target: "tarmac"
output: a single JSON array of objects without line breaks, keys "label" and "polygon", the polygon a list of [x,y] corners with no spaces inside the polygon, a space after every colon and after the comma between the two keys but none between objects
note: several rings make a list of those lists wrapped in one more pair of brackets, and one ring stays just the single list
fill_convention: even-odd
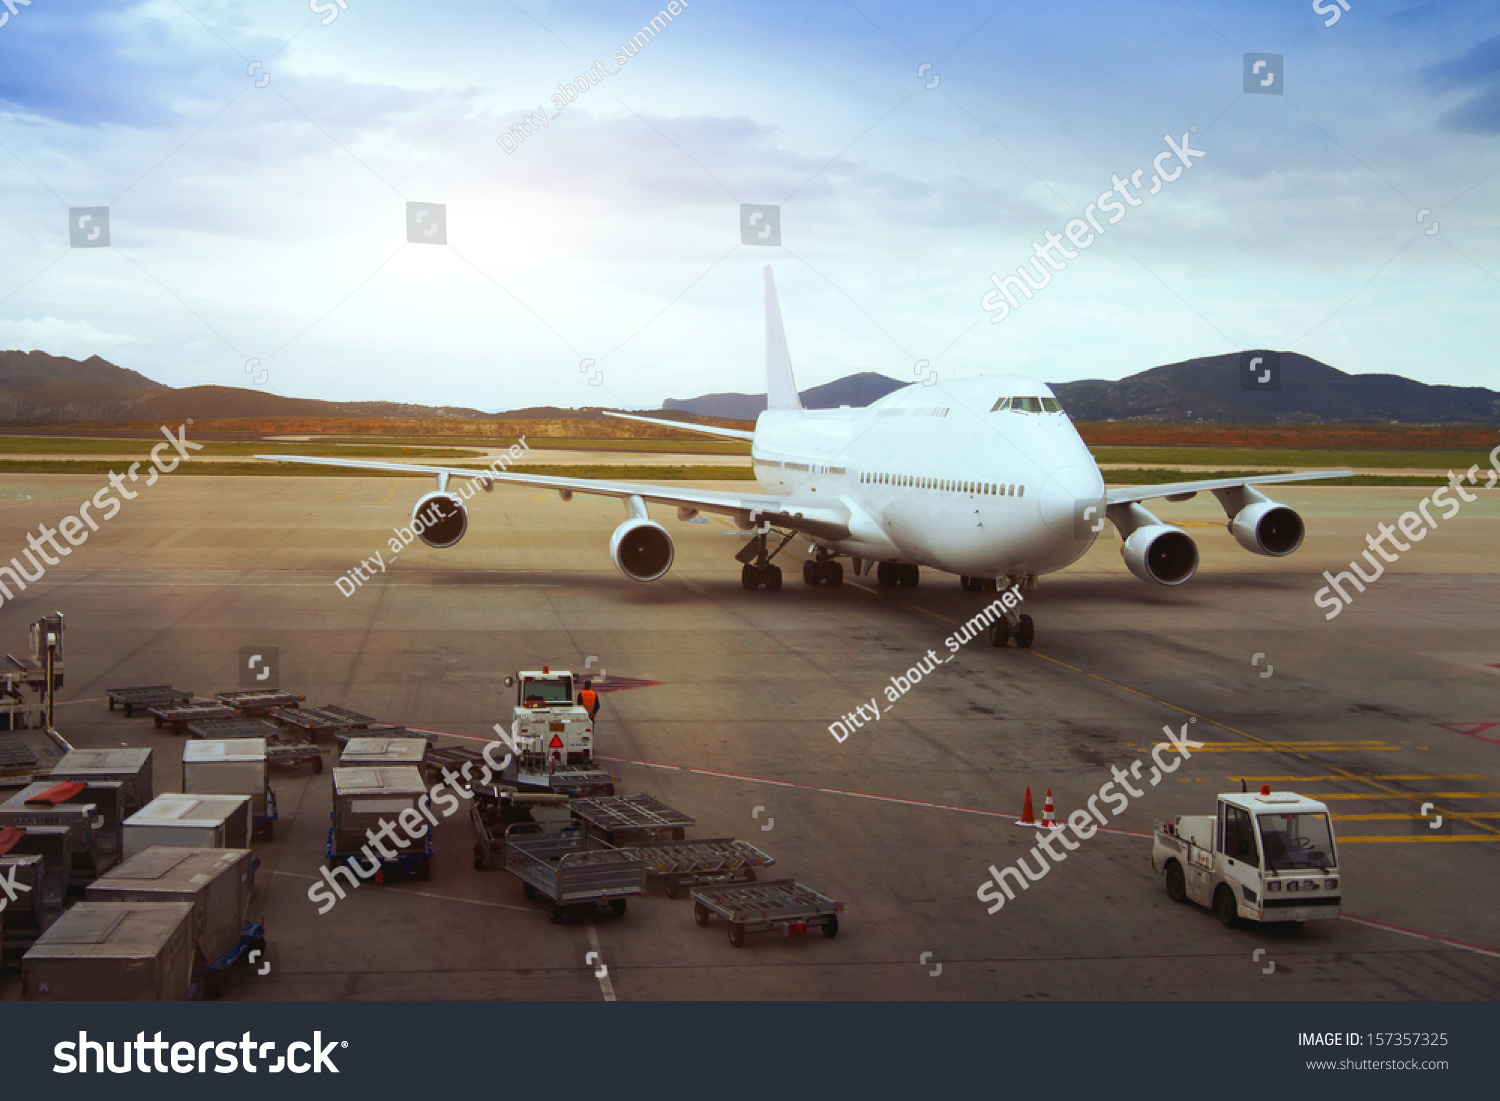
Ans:
[{"label": "tarmac", "polygon": [[[169,682],[203,696],[240,687],[240,649],[274,652],[280,688],[477,746],[511,713],[504,675],[541,664],[657,683],[604,693],[595,749],[624,792],[647,791],[697,820],[688,836],[744,838],[776,857],[775,869],[844,903],[838,937],[753,935],[737,950],[718,921],[697,928],[689,901],[654,891],[631,902],[624,918],[572,916],[558,927],[503,869],[474,870],[466,809],[437,827],[431,880],[365,884],[321,917],[306,892],[321,875],[331,802],[331,772],[273,772],[281,813],[274,841],[255,843],[261,862],[252,909],[271,941],[267,974],[240,968],[228,999],[1268,999],[1493,999],[1500,990],[1500,555],[1500,497],[1487,492],[1408,551],[1331,622],[1313,601],[1324,571],[1347,569],[1379,522],[1393,523],[1431,490],[1415,487],[1277,489],[1307,520],[1307,543],[1288,560],[1253,557],[1231,541],[1212,497],[1154,507],[1199,540],[1199,576],[1178,589],[1151,587],[1127,574],[1111,530],[1082,561],[1025,595],[1037,636],[1030,653],[977,639],[841,743],[828,727],[934,651],[988,600],[929,570],[916,590],[879,588],[872,576],[809,590],[800,581],[801,539],[786,549],[782,592],[745,592],[732,556],[744,540],[720,521],[684,522],[657,510],[678,544],[676,564],[663,581],[641,586],[616,573],[606,554],[619,503],[508,487],[474,498],[467,537],[448,552],[413,545],[392,561],[388,541],[425,487],[408,479],[196,477],[179,471],[162,479],[0,611],[0,647],[23,653],[27,623],[57,609],[67,616],[66,682],[57,727],[74,746],[152,746],[158,792],[180,788],[181,738],[105,708],[106,688]],[[1224,929],[1209,911],[1170,902],[1149,861],[1154,820],[1212,812],[1215,795],[1243,781],[1327,799],[1335,816],[1346,917],[1302,926]],[[1049,788],[1061,819],[1183,723],[1203,748],[993,916],[975,894],[992,872],[1028,853],[1036,835],[1013,824],[1029,785],[1039,810]],[[57,523],[106,483],[88,475],[0,476],[0,557],[21,552],[27,532]],[[379,551],[388,566],[345,598],[334,581]],[[19,998],[19,977],[0,974],[0,999]]]}]

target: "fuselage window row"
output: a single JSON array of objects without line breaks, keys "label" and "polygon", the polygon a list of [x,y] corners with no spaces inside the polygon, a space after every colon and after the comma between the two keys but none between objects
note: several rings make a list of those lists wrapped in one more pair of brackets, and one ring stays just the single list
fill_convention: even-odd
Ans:
[{"label": "fuselage window row", "polygon": [[860,484],[888,485],[893,487],[926,489],[947,492],[968,493],[993,496],[1025,497],[1025,485],[980,482],[883,473],[866,473],[859,476]]}]

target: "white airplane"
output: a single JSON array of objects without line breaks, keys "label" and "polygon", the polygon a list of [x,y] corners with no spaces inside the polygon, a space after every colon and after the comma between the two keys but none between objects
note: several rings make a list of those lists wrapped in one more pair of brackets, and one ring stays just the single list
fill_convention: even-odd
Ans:
[{"label": "white airplane", "polygon": [[[880,585],[916,587],[921,566],[959,575],[965,591],[982,591],[1006,583],[1034,587],[1038,575],[1063,569],[1089,550],[1108,519],[1123,537],[1122,554],[1129,571],[1144,580],[1171,587],[1188,581],[1198,569],[1198,549],[1186,531],[1160,521],[1140,504],[1150,498],[1184,501],[1201,491],[1213,492],[1226,512],[1229,533],[1251,553],[1281,558],[1298,549],[1305,527],[1297,512],[1262,495],[1254,486],[1348,476],[1348,471],[1272,475],[1111,488],[1049,387],[1024,376],[991,376],[909,385],[864,408],[803,410],[795,384],[770,267],[765,268],[768,407],[750,431],[616,413],[610,416],[750,442],[754,472],[762,493],[744,493],[324,457],[256,456],[264,460],[435,474],[439,488],[416,501],[412,517],[428,520],[419,537],[430,548],[452,547],[467,531],[466,499],[448,489],[449,479],[476,479],[488,491],[496,481],[556,490],[566,502],[579,492],[622,499],[626,516],[609,541],[610,560],[627,578],[644,583],[662,578],[674,564],[675,543],[665,527],[648,515],[648,503],[674,506],[683,522],[705,512],[726,516],[755,535],[738,554],[745,589],[780,590],[783,572],[772,560],[798,534],[811,540],[813,557],[802,563],[805,584],[839,586],[846,556],[857,576],[875,567]],[[1032,645],[1033,619],[1010,609],[989,630],[994,645]],[[767,536],[774,531],[781,539],[773,549]]]}]

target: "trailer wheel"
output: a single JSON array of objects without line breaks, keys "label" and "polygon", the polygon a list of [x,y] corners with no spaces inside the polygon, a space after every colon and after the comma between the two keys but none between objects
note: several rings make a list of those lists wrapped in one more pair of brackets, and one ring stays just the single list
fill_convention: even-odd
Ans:
[{"label": "trailer wheel", "polygon": [[131,718],[133,715],[133,706],[128,702],[124,704],[124,714],[126,718]]},{"label": "trailer wheel", "polygon": [[695,901],[694,906],[694,919],[696,924],[700,927],[705,927],[709,924],[711,913],[703,903]]},{"label": "trailer wheel", "polygon": [[476,870],[484,870],[485,866],[485,860],[483,847],[480,843],[476,843],[474,847],[474,866]]},{"label": "trailer wheel", "polygon": [[609,900],[609,908],[613,916],[617,918],[623,917],[627,909],[627,900],[623,898],[618,898]]},{"label": "trailer wheel", "polygon": [[108,699],[108,708],[111,712],[115,710],[115,702],[113,698]]},{"label": "trailer wheel", "polygon": [[837,935],[839,926],[837,915],[829,915],[827,922],[822,927],[822,932],[825,938],[832,939]]},{"label": "trailer wheel", "polygon": [[522,886],[524,897],[529,900],[534,900],[537,895],[536,888],[529,883],[523,881]]},{"label": "trailer wheel", "polygon": [[1168,896],[1175,903],[1181,903],[1185,901],[1185,883],[1184,874],[1180,865],[1177,861],[1173,860],[1168,862],[1165,872],[1165,885]]},{"label": "trailer wheel", "polygon": [[324,766],[321,754],[312,760],[312,768],[315,773],[322,773],[324,769]]},{"label": "trailer wheel", "polygon": [[554,924],[561,924],[563,919],[563,908],[558,902],[549,902],[548,909],[548,916],[550,921]]},{"label": "trailer wheel", "polygon": [[262,839],[268,842],[272,841],[274,837],[274,821],[268,820],[262,824],[261,831]]},{"label": "trailer wheel", "polygon": [[163,725],[163,719],[159,716],[153,716],[155,728],[160,729]]},{"label": "trailer wheel", "polygon": [[1224,928],[1234,928],[1237,922],[1237,910],[1233,895],[1230,889],[1224,885],[1220,885],[1215,895],[1214,904],[1214,910]]},{"label": "trailer wheel", "polygon": [[745,928],[743,924],[738,922],[731,922],[729,926],[728,935],[731,945],[737,948],[743,947],[745,940]]}]

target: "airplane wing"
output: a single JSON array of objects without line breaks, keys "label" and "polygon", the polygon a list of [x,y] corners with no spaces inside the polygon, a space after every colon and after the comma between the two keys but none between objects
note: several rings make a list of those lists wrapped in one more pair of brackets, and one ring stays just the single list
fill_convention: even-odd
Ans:
[{"label": "airplane wing", "polygon": [[637,496],[644,501],[731,517],[742,527],[768,525],[834,540],[848,538],[851,513],[839,503],[812,502],[765,494],[696,490],[636,483],[510,473],[495,473],[485,469],[469,469],[351,459],[273,455],[256,455],[255,459],[384,471],[399,474],[419,473],[436,476],[440,479],[491,481],[559,491],[566,499],[576,492],[625,499]]},{"label": "airplane wing", "polygon": [[602,415],[619,419],[626,419],[639,422],[738,440],[753,441],[755,432],[709,425],[647,417],[601,410]]},{"label": "airplane wing", "polygon": [[1352,471],[1326,471],[1265,475],[1136,486],[1115,487],[1106,489],[1106,504],[1110,506],[1129,504],[1155,498],[1186,499],[1201,491],[1215,491],[1255,485],[1322,480],[1352,476]]}]

